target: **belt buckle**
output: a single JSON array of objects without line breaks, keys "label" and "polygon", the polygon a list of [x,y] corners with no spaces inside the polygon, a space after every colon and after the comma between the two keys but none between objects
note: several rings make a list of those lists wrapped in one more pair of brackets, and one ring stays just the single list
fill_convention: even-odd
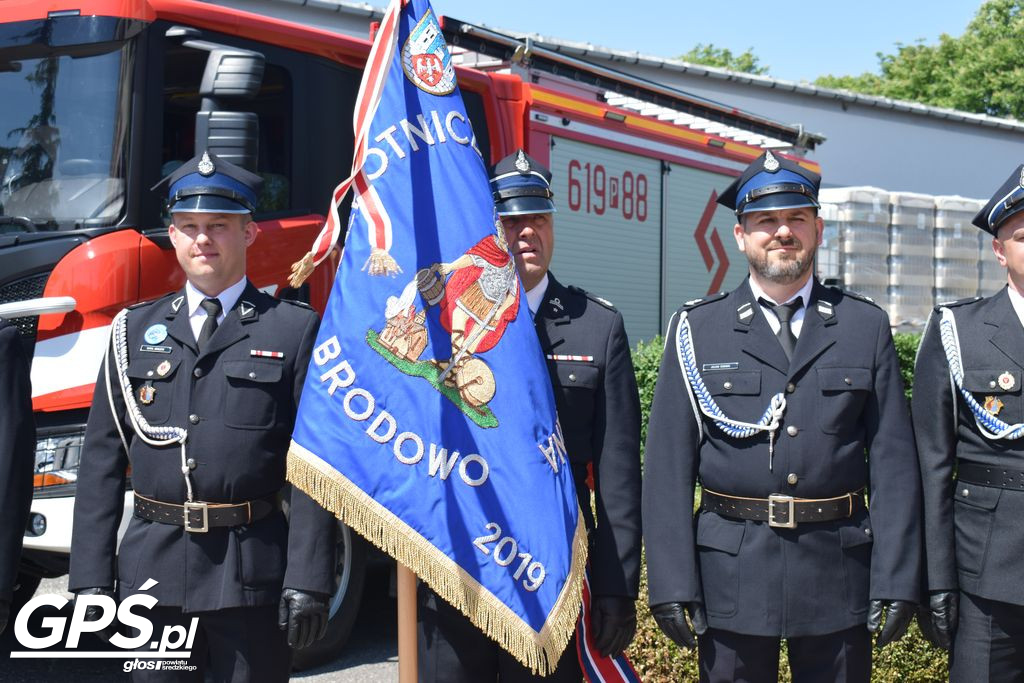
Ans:
[{"label": "belt buckle", "polygon": [[[795,518],[795,506],[793,496],[778,494],[773,494],[768,497],[768,521],[770,527],[781,528],[794,528],[797,526]],[[775,506],[779,504],[785,504],[788,508],[788,521],[784,522],[777,522],[775,516]]]},{"label": "belt buckle", "polygon": [[[187,532],[196,533],[205,533],[209,531],[208,510],[208,504],[205,502],[184,502],[184,527]],[[202,524],[194,527],[190,522],[190,517],[189,513],[193,511],[200,511]]]}]

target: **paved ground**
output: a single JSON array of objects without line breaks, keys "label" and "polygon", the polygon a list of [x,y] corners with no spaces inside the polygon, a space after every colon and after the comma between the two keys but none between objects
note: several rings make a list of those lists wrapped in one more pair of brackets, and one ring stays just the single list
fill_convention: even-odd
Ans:
[{"label": "paved ground", "polygon": [[[394,599],[389,593],[389,570],[385,567],[368,573],[363,602],[351,638],[336,660],[318,669],[294,673],[292,680],[308,683],[389,683],[397,680],[397,649]],[[129,681],[129,676],[123,672],[121,660],[98,659],[9,659],[10,649],[22,649],[13,638],[13,617],[10,626],[0,638],[0,679],[12,683],[37,683],[54,682],[65,683],[72,679],[75,683],[114,682]],[[66,577],[42,582],[36,595],[55,593],[68,596]],[[70,609],[64,608],[58,616],[70,616]],[[32,632],[42,636],[46,631],[33,628]],[[98,649],[94,642],[87,649]],[[49,614],[58,615],[55,610]]]}]

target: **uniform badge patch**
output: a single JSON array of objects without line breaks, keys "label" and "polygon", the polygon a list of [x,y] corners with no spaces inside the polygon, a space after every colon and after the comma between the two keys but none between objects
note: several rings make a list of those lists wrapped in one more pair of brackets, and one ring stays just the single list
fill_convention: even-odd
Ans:
[{"label": "uniform badge patch", "polygon": [[1013,389],[1015,385],[1015,378],[1008,370],[999,375],[997,379],[999,387],[1006,391],[1009,391]]},{"label": "uniform badge patch", "polygon": [[168,360],[164,360],[157,366],[156,371],[159,376],[162,377],[167,375],[171,368],[171,364]]},{"label": "uniform badge patch", "polygon": [[779,170],[780,164],[771,151],[767,151],[766,154],[763,166],[764,170],[770,173],[773,173]]},{"label": "uniform badge patch", "polygon": [[154,324],[147,329],[144,334],[145,341],[149,344],[154,345],[158,344],[167,338],[168,335],[166,326],[162,324]]},{"label": "uniform badge patch", "polygon": [[140,403],[147,405],[151,404],[155,397],[155,388],[151,383],[147,382],[139,389],[138,396]]},{"label": "uniform badge patch", "polygon": [[999,413],[1004,404],[1001,400],[994,396],[986,396],[983,406],[985,410],[993,416]]},{"label": "uniform badge patch", "polygon": [[203,155],[200,161],[197,165],[197,169],[202,176],[207,177],[213,175],[216,169],[214,164],[209,156],[208,152],[204,151]]},{"label": "uniform badge patch", "polygon": [[420,89],[434,95],[447,95],[454,91],[456,83],[455,73],[450,53],[436,18],[432,10],[428,10],[412,30],[402,49],[402,62],[403,70],[408,80]]}]

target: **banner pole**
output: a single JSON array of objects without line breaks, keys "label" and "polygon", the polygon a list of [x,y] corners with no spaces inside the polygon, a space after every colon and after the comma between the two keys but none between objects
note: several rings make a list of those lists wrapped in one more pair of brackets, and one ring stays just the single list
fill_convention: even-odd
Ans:
[{"label": "banner pole", "polygon": [[417,578],[413,571],[397,562],[397,581],[398,644],[399,683],[417,683],[417,604],[416,600]]}]

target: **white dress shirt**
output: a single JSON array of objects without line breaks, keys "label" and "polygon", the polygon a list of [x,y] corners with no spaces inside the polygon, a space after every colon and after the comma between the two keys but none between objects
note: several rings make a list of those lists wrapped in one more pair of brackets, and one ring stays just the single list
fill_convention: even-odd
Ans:
[{"label": "white dress shirt", "polygon": [[[755,300],[764,299],[775,304],[783,304],[791,302],[798,297],[802,297],[802,307],[795,312],[790,322],[790,327],[795,337],[799,338],[809,300],[814,279],[810,276],[807,281],[799,291],[784,302],[777,302],[762,291],[753,278],[749,278],[749,284]],[[760,307],[773,332],[777,335],[781,327],[780,323],[774,311],[760,304]]]},{"label": "white dress shirt", "polygon": [[536,313],[543,302],[546,291],[549,281],[548,275],[546,272],[541,281],[534,287],[526,292],[527,300],[531,315],[535,317]]},{"label": "white dress shirt", "polygon": [[218,325],[223,321],[226,315],[234,306],[246,286],[247,281],[244,275],[238,282],[228,287],[215,297],[210,297],[197,289],[191,282],[187,281],[185,286],[186,302],[188,308],[189,322],[196,340],[198,340],[201,330],[208,316],[205,310],[199,304],[207,298],[217,298],[221,305],[221,312],[217,319]]}]

